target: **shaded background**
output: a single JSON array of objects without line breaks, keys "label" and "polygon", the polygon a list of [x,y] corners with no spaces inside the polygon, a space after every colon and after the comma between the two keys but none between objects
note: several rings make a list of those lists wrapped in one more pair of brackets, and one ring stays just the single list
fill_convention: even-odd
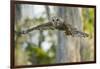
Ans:
[{"label": "shaded background", "polygon": [[66,63],[73,62],[91,61],[95,60],[94,59],[94,9],[92,8],[87,8],[65,7],[55,6],[35,5],[21,4],[17,4],[16,7],[15,26],[15,30],[18,31],[19,31],[31,28],[31,27],[36,26],[40,24],[42,24],[48,21],[50,17],[55,15],[56,16],[62,17],[66,22],[67,23],[69,23],[76,27],[80,30],[88,33],[89,35],[89,37],[87,38],[81,38],[77,37],[65,36],[62,31],[52,30],[48,30],[40,31],[38,30],[30,32],[29,34],[23,35],[22,36],[15,33],[15,63],[16,65],[20,65],[43,64],[61,63],[63,63],[68,62]]}]

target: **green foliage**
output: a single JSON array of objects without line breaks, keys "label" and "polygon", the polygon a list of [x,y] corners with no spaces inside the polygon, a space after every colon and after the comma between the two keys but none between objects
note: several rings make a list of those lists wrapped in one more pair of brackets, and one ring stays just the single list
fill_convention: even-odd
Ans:
[{"label": "green foliage", "polygon": [[82,15],[83,19],[83,27],[84,25],[83,30],[87,32],[88,32],[91,37],[92,37],[92,33],[94,32],[94,9],[92,8],[84,8],[83,10],[82,8],[82,13],[83,17]]},{"label": "green foliage", "polygon": [[[28,45],[26,49],[27,53],[28,51],[28,56],[30,56],[30,61],[32,61],[33,59],[37,60],[35,62],[35,64],[47,64],[51,63],[52,58],[50,57],[49,56],[47,52],[46,52],[41,48],[40,48],[37,46],[33,44],[28,43]],[[31,58],[33,56],[34,54],[34,58]],[[33,61],[32,63],[34,63]]]}]

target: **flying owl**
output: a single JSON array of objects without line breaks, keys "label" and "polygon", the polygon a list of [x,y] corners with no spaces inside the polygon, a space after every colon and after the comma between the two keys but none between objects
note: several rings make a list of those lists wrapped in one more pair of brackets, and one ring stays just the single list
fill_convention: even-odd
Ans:
[{"label": "flying owl", "polygon": [[63,21],[65,20],[63,20],[59,17],[60,18],[56,17],[52,17],[48,23],[45,23],[32,28],[28,29],[24,31],[21,31],[20,34],[26,34],[34,30],[45,30],[49,29],[53,30],[58,29],[56,30],[64,31],[65,35],[77,36],[82,37],[86,37],[90,36],[86,33],[82,32],[78,30],[76,30],[78,29],[71,26],[73,25],[67,24]]}]

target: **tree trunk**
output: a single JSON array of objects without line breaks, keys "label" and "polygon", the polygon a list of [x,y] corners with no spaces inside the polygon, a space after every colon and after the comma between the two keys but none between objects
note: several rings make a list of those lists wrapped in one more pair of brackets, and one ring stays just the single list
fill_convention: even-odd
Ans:
[{"label": "tree trunk", "polygon": [[[56,55],[57,61],[55,62],[59,63],[74,62],[79,62],[80,60],[80,37],[64,36],[66,35],[62,33],[64,32],[59,31],[58,34],[58,40],[57,53],[57,57]],[[57,15],[60,17],[62,17],[65,21],[65,23],[73,25],[74,28],[75,26],[78,30],[82,30],[82,26],[81,19],[79,12],[79,9],[74,7],[66,7],[68,8],[62,7],[58,7],[58,11]]]}]

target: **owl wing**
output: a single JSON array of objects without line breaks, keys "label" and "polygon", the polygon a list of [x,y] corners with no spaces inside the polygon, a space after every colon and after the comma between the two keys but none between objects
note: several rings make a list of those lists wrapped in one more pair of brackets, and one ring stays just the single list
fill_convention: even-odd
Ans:
[{"label": "owl wing", "polygon": [[71,26],[73,25],[67,24],[66,27],[67,31],[65,31],[65,34],[74,36],[83,37],[88,37],[89,35],[88,34],[77,30],[77,28],[73,27]]},{"label": "owl wing", "polygon": [[46,23],[39,25],[35,27],[33,27],[24,31],[21,31],[20,34],[26,34],[34,30],[42,30],[53,29],[51,30],[55,29],[52,25],[52,24],[53,23],[49,22],[47,23]]},{"label": "owl wing", "polygon": [[73,31],[73,35],[76,36],[83,37],[87,37],[90,36],[86,33],[79,31]]},{"label": "owl wing", "polygon": [[88,37],[89,35],[88,34],[81,31],[77,30],[77,28],[73,28],[71,29],[73,36],[84,37]]}]

